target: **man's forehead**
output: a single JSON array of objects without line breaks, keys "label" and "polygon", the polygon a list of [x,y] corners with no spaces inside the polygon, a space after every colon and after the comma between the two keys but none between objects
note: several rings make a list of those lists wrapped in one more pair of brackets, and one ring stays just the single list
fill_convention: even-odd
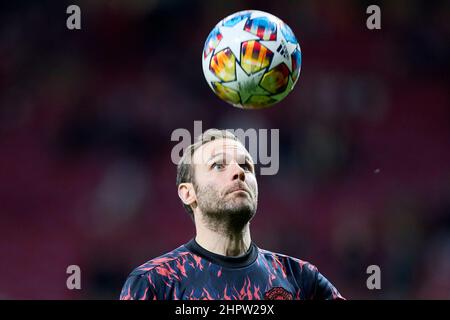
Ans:
[{"label": "man's forehead", "polygon": [[229,154],[239,156],[248,157],[252,159],[250,155],[246,149],[241,142],[231,139],[217,139],[207,143],[199,147],[194,154],[194,163],[205,163],[211,158],[221,154]]}]

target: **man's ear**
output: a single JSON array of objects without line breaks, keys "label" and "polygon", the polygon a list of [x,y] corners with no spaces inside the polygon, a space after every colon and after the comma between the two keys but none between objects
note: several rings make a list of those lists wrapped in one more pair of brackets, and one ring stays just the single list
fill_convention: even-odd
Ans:
[{"label": "man's ear", "polygon": [[192,205],[197,200],[196,198],[196,194],[192,183],[180,183],[178,187],[178,195],[182,202],[186,205]]}]

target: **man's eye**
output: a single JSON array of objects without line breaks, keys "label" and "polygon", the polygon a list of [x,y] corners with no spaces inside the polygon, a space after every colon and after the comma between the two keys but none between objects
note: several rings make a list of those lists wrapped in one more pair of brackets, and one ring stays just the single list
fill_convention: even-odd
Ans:
[{"label": "man's eye", "polygon": [[213,169],[221,170],[222,169],[225,167],[224,164],[220,163],[213,163],[211,167]]}]

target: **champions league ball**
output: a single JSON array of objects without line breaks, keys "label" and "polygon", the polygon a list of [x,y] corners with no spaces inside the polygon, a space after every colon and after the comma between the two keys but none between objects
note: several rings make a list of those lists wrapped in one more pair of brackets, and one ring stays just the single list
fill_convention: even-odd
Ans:
[{"label": "champions league ball", "polygon": [[293,88],[299,77],[301,66],[301,51],[299,43],[289,26],[278,18],[268,13],[254,10],[248,10],[235,13],[220,21],[213,29],[207,38],[203,49],[202,60],[203,72],[208,84],[217,96],[236,107],[247,109],[258,109],[268,107],[282,100]]}]

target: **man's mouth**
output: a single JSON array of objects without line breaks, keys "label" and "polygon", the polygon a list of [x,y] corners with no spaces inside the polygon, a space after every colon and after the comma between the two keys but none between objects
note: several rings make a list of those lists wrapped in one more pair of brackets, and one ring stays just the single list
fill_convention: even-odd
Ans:
[{"label": "man's mouth", "polygon": [[230,193],[239,192],[243,192],[248,193],[248,191],[243,189],[238,189],[233,191]]},{"label": "man's mouth", "polygon": [[251,195],[250,191],[248,189],[241,187],[235,187],[237,188],[233,188],[227,193],[243,192],[247,193],[247,194]]}]

